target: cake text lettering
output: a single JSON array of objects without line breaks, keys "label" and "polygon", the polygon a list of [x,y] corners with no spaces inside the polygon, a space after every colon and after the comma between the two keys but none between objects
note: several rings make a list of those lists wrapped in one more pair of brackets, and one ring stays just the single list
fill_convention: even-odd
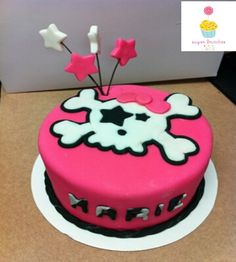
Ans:
[{"label": "cake text lettering", "polygon": [[[148,220],[148,219],[150,212],[149,208],[145,207],[140,207],[136,208],[128,208],[126,212],[126,216],[125,219],[126,221],[130,221],[134,219],[135,218],[139,218],[145,221]],[[102,205],[100,205],[96,207],[96,211],[95,213],[97,217],[99,217],[108,216],[111,220],[115,220],[117,215],[117,211],[113,208],[108,206]],[[82,212],[87,213],[89,212],[88,206],[88,202],[86,199],[82,198],[81,199],[70,193],[68,195],[70,203],[70,205],[74,208],[80,207],[82,211]],[[167,212],[171,212],[183,206],[184,205],[182,201],[187,196],[186,192],[171,199],[170,200],[167,207]],[[156,208],[154,214],[154,216],[160,216],[165,206],[162,202],[156,206]]]}]

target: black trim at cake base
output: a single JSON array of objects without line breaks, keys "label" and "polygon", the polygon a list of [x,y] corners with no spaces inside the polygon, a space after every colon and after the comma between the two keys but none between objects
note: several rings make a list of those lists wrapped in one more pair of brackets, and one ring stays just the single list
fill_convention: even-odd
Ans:
[{"label": "black trim at cake base", "polygon": [[68,221],[72,223],[80,228],[87,230],[94,233],[100,234],[111,237],[124,238],[137,238],[155,234],[159,233],[165,230],[174,226],[187,217],[197,206],[203,195],[205,186],[205,179],[203,178],[199,185],[195,194],[193,198],[189,204],[178,214],[174,217],[167,221],[160,223],[156,225],[137,230],[118,230],[110,229],[99,226],[83,221],[72,215],[64,208],[56,196],[49,178],[45,170],[45,181],[46,191],[48,195],[49,199],[51,203],[60,214]]}]

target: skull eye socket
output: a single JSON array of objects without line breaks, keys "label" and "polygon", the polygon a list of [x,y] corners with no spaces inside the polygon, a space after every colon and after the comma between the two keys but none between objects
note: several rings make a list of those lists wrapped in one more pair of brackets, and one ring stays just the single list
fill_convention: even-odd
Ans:
[{"label": "skull eye socket", "polygon": [[116,132],[120,135],[123,136],[127,134],[127,132],[125,130],[121,129],[120,129]]},{"label": "skull eye socket", "polygon": [[137,117],[134,119],[145,122],[151,117],[149,116],[145,113],[140,113],[135,115]]},{"label": "skull eye socket", "polygon": [[100,111],[102,115],[102,117],[100,121],[102,123],[112,123],[119,126],[123,126],[125,119],[130,117],[134,115],[133,114],[125,111],[124,110],[121,106],[116,106],[115,108],[109,109],[101,109]]}]

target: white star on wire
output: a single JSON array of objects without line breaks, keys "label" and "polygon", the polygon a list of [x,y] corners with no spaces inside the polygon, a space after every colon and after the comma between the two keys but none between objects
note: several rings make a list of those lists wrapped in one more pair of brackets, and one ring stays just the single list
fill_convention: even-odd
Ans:
[{"label": "white star on wire", "polygon": [[63,51],[63,48],[62,43],[67,37],[68,36],[64,33],[58,30],[58,29],[55,24],[50,24],[47,29],[43,29],[39,31],[39,34],[43,37],[44,41],[44,46],[48,48],[52,48],[59,51]]},{"label": "white star on wire", "polygon": [[96,25],[92,25],[90,28],[90,30],[88,34],[88,36],[90,43],[90,51],[93,55],[94,54],[100,53],[100,42],[98,30],[98,26]]}]

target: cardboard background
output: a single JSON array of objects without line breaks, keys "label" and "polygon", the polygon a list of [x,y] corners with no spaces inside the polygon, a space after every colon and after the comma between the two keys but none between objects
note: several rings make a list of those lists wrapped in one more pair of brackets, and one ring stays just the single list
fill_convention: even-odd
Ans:
[{"label": "cardboard background", "polygon": [[68,36],[65,42],[71,50],[83,54],[89,54],[89,42],[87,36],[91,24],[97,24],[100,30],[102,51],[100,59],[103,75],[103,83],[107,85],[116,61],[109,56],[114,46],[115,40],[119,37],[127,39],[136,38],[138,57],[130,61],[125,68],[118,68],[113,83],[135,83],[177,79],[205,77],[216,75],[223,53],[196,52],[181,52],[181,19],[180,0],[167,0],[163,1],[149,0],[118,0],[114,1],[104,0],[70,0],[66,1],[54,0],[30,0],[0,0],[0,78],[5,89],[9,92],[62,89],[66,87],[88,86],[92,84],[90,80],[78,82],[72,74],[62,72],[70,59],[69,53],[44,48],[43,40],[37,31],[46,27],[51,23],[55,23],[61,31],[65,32]]},{"label": "cardboard background", "polygon": [[235,106],[208,82],[197,82],[161,84],[157,88],[171,92],[179,92],[184,93],[192,98],[194,103],[200,107],[212,126],[214,134],[214,149],[212,158],[218,174],[219,185],[218,194],[215,207],[210,215],[199,228],[185,238],[170,245],[164,247],[142,252],[115,252],[97,249],[79,243],[62,234],[53,228],[43,217],[35,205],[30,188],[31,172],[33,164],[38,154],[37,147],[37,137],[39,127],[43,119],[54,106],[77,92],[75,90],[51,91],[47,92],[12,94],[3,94],[0,103],[0,181],[1,185],[0,196],[0,261],[15,262],[58,261],[94,261],[98,262],[111,261],[115,262],[126,261],[132,262],[153,261],[174,261],[178,262],[187,261],[197,262],[202,261],[234,261],[236,253],[236,212],[235,208],[236,196],[235,191],[236,179],[235,175],[236,165],[236,137],[235,128],[236,124],[235,115]]}]

